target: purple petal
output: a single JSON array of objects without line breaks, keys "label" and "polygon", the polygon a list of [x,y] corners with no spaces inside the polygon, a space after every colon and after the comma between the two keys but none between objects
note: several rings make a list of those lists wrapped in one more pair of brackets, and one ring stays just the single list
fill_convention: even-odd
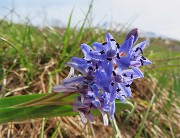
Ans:
[{"label": "purple petal", "polygon": [[110,103],[114,102],[116,97],[117,91],[116,90],[116,86],[115,85],[111,87],[110,96],[110,102],[109,100]]},{"label": "purple petal", "polygon": [[64,79],[63,82],[64,85],[66,86],[70,86],[82,83],[85,79],[84,78],[83,76],[79,76],[75,77],[72,77],[68,79]]},{"label": "purple petal", "polygon": [[126,86],[122,84],[119,85],[119,86],[121,90],[125,95],[128,99],[129,98],[131,97],[131,90],[128,84],[127,86]]},{"label": "purple petal", "polygon": [[66,64],[67,66],[75,68],[77,70],[83,74],[87,73],[86,72],[85,66],[81,65],[83,64],[78,64],[71,62],[67,62]]},{"label": "purple petal", "polygon": [[115,41],[113,37],[110,33],[108,33],[106,34],[106,38],[107,46],[106,44],[107,49],[111,49],[116,50],[117,46]]},{"label": "purple petal", "polygon": [[82,121],[84,124],[87,123],[87,120],[84,114],[85,113],[80,112],[79,113],[81,117]]},{"label": "purple petal", "polygon": [[136,74],[138,73],[134,72],[132,69],[128,69],[126,70],[125,70],[121,72],[123,76],[124,73],[128,78],[135,79],[140,78],[140,76]]},{"label": "purple petal", "polygon": [[106,39],[107,43],[109,41],[111,41],[111,39],[114,39],[112,35],[109,33],[107,33],[106,35]]},{"label": "purple petal", "polygon": [[138,44],[134,47],[133,46],[132,51],[136,52],[136,56],[137,55],[143,51],[146,46],[146,41],[142,42]]},{"label": "purple petal", "polygon": [[63,85],[56,85],[58,86],[54,86],[53,89],[54,92],[72,92],[77,91],[77,88],[72,86],[71,87],[67,87]]},{"label": "purple petal", "polygon": [[68,75],[65,79],[68,79],[74,76],[74,68],[72,67],[71,66],[70,71]]},{"label": "purple petal", "polygon": [[122,71],[123,70],[129,67],[130,66],[130,62],[129,58],[123,57],[119,58],[121,59],[116,59],[116,64],[118,65],[118,69],[119,67]]},{"label": "purple petal", "polygon": [[111,61],[107,61],[105,60],[102,64],[102,69],[103,67],[105,71],[107,75],[107,76],[111,76],[113,69],[113,62]]},{"label": "purple petal", "polygon": [[106,75],[107,74],[98,70],[95,72],[96,81],[98,85],[103,86],[108,86],[111,82],[111,78],[110,77]]},{"label": "purple petal", "polygon": [[93,45],[94,49],[99,52],[103,50],[106,51],[107,47],[102,45],[102,43],[96,42],[94,42]]},{"label": "purple petal", "polygon": [[136,28],[134,29],[132,29],[126,36],[125,40],[128,40],[131,36],[132,34],[134,36],[134,40],[133,43],[135,43],[137,41],[138,37],[138,29]]},{"label": "purple petal", "polygon": [[107,57],[114,57],[116,53],[116,51],[112,49],[109,49],[107,52]]},{"label": "purple petal", "polygon": [[125,97],[121,95],[121,92],[118,93],[116,98],[120,100],[121,102],[126,103]]},{"label": "purple petal", "polygon": [[93,84],[92,86],[91,84],[91,89],[92,87],[93,91],[97,97],[98,93],[99,89],[98,89],[97,85]]},{"label": "purple petal", "polygon": [[138,67],[141,66],[141,62],[137,60],[136,61],[132,61],[131,60],[130,65],[134,67]]},{"label": "purple petal", "polygon": [[95,59],[104,60],[106,58],[106,54],[102,54],[99,52],[95,51],[91,51],[89,54],[90,57]]},{"label": "purple petal", "polygon": [[95,99],[91,101],[93,105],[97,107],[97,108],[102,106],[101,105],[101,104],[98,98],[95,98]]},{"label": "purple petal", "polygon": [[85,58],[87,59],[91,59],[91,56],[89,55],[90,51],[94,50],[89,46],[86,44],[81,44],[81,49],[84,54]]},{"label": "purple petal", "polygon": [[80,108],[88,108],[89,106],[83,104],[79,101],[75,101],[73,105],[73,109],[76,111]]},{"label": "purple petal", "polygon": [[120,48],[119,53],[121,53],[126,52],[124,53],[128,54],[133,45],[134,40],[134,36],[132,35],[131,34],[130,38],[123,43]]},{"label": "purple petal", "polygon": [[89,114],[85,114],[86,118],[87,118],[92,122],[94,122],[94,119],[91,113],[87,113]]},{"label": "purple petal", "polygon": [[81,64],[87,64],[87,60],[80,58],[76,57],[72,57],[71,59],[74,63]]},{"label": "purple petal", "polygon": [[131,67],[135,73],[139,76],[143,78],[144,76],[144,75],[139,68],[135,67]]},{"label": "purple petal", "polygon": [[111,121],[114,117],[115,109],[115,100],[112,104],[111,102],[110,109],[109,113],[110,111],[110,119]]}]

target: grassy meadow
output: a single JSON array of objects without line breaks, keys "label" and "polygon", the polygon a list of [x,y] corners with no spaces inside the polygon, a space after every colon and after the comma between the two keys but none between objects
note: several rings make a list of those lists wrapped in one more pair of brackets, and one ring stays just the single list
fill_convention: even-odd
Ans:
[{"label": "grassy meadow", "polygon": [[[85,43],[92,45],[94,41],[104,42],[105,34],[108,32],[112,33],[117,42],[122,43],[125,37],[125,32],[116,30],[107,30],[91,27],[88,19],[89,11],[80,27],[71,27],[71,20],[72,14],[70,15],[68,24],[66,28],[49,27],[43,28],[34,27],[28,22],[25,24],[16,24],[10,21],[0,20],[0,90],[1,88],[0,97],[6,97],[36,93],[52,93],[52,86],[59,84],[62,79],[66,77],[69,70],[70,69],[64,65],[73,56],[82,56],[80,49],[80,44]],[[161,38],[152,38],[144,53],[153,63],[151,66],[141,68],[145,74],[145,78],[137,80],[131,86],[133,93],[131,100],[135,106],[135,108],[132,112],[124,111],[120,111],[116,112],[116,122],[123,137],[152,137],[173,138],[180,137],[180,125],[178,121],[180,118],[180,105],[179,101],[180,91],[180,42],[173,40],[165,40]],[[71,137],[108,137],[113,135],[115,136],[114,128],[111,124],[107,127],[103,126],[102,119],[100,116],[95,117],[96,123],[92,124],[83,125],[79,116],[70,116],[72,117],[62,116],[64,117],[45,118],[32,120],[28,120],[24,122],[15,122],[0,126],[0,137],[38,137],[42,138]],[[145,40],[145,38],[141,38],[137,41]]]}]

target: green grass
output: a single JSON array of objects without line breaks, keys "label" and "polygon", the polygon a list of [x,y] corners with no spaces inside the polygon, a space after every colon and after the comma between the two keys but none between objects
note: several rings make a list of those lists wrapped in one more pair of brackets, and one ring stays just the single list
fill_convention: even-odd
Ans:
[{"label": "green grass", "polygon": [[[15,24],[11,22],[3,20],[0,21],[0,77],[2,93],[0,93],[2,97],[8,93],[10,88],[3,84],[5,80],[10,78],[12,72],[18,72],[23,70],[23,75],[24,86],[31,86],[31,82],[41,75],[39,74],[43,71],[42,68],[48,66],[51,60],[56,64],[49,68],[48,69],[48,74],[45,78],[47,82],[49,88],[46,92],[51,93],[51,89],[54,82],[53,78],[58,74],[59,75],[66,70],[65,63],[73,56],[82,56],[82,53],[80,51],[80,46],[82,43],[86,43],[90,45],[95,41],[104,42],[104,34],[107,32],[111,32],[118,42],[122,43],[125,35],[124,32],[117,32],[109,30],[103,30],[99,28],[94,28],[89,25],[87,21],[91,10],[92,2],[79,29],[76,27],[71,27],[71,19],[73,15],[73,9],[70,15],[68,23],[67,28],[55,28],[49,27],[41,29],[32,26],[28,24]],[[166,103],[163,109],[159,111],[159,114],[149,112],[150,108],[153,103],[150,103],[148,110],[144,112],[137,114],[136,112],[128,116],[127,123],[133,116],[141,117],[142,121],[138,130],[137,138],[139,136],[149,137],[147,136],[148,131],[145,127],[146,120],[150,118],[154,126],[158,125],[159,121],[157,116],[161,113],[169,117],[171,116],[170,110],[173,102],[177,103],[174,99],[174,92],[178,97],[180,94],[180,50],[173,50],[173,45],[180,45],[180,43],[175,41],[171,41],[167,45],[164,40],[160,39],[153,39],[149,47],[145,51],[145,55],[154,62],[151,66],[142,68],[145,73],[146,77],[156,79],[158,83],[158,87],[155,94],[157,99],[152,101],[155,103],[162,94],[162,92],[158,92],[163,90],[169,91],[168,96],[169,99]],[[44,134],[44,126],[47,121],[42,121],[41,138]],[[169,135],[169,133],[165,125],[161,127],[165,134]],[[57,134],[57,130],[60,124],[57,123],[57,128],[54,132],[52,137],[55,137]],[[18,88],[18,85],[13,85],[13,88]],[[31,93],[31,89],[26,91],[27,93]]]}]

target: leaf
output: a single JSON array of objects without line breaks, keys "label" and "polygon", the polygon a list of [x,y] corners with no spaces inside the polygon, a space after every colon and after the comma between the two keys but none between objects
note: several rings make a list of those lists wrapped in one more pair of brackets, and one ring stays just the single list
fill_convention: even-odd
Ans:
[{"label": "leaf", "polygon": [[31,119],[38,118],[47,117],[64,116],[72,115],[76,115],[77,113],[72,111],[72,106],[58,106],[52,105],[54,106],[37,106],[29,107],[11,108],[12,107],[2,108],[0,110],[0,124],[4,124],[9,122],[20,121]]},{"label": "leaf", "polygon": [[[50,95],[52,96],[52,94],[33,94],[34,95],[29,95],[17,96],[2,98],[0,100],[0,124],[5,124],[9,122],[23,121],[25,120],[39,118],[47,117],[66,116],[73,116],[79,114],[76,112],[74,112],[71,105],[61,105],[64,104],[75,99],[75,95],[72,95],[63,99],[59,100],[56,98],[61,97],[62,97],[62,94],[60,94],[60,97],[57,93],[56,97],[50,97],[53,100],[44,100],[44,97],[48,97]],[[116,101],[116,107],[117,111],[126,109],[128,110],[132,110],[134,107],[132,103],[128,101],[125,103],[119,102],[121,101]],[[35,101],[38,106],[30,106],[25,103],[32,103],[32,101]],[[95,114],[99,114],[99,112],[98,111],[94,111],[91,113]],[[41,101],[37,102],[39,99],[43,99],[41,103]],[[18,105],[25,105],[23,106],[16,106]]]}]

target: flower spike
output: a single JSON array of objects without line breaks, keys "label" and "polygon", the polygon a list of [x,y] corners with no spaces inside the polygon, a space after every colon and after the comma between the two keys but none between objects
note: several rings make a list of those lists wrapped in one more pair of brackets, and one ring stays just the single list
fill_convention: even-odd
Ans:
[{"label": "flower spike", "polygon": [[[119,100],[123,103],[126,103],[126,98],[130,98],[132,93],[130,86],[134,79],[140,78],[144,77],[143,73],[140,71],[139,67],[151,64],[151,61],[146,58],[143,53],[146,43],[142,42],[133,47],[138,38],[138,29],[136,28],[129,32],[126,36],[124,43],[120,46],[109,32],[106,36],[105,42],[102,43],[98,42],[94,42],[92,48],[86,44],[81,44],[81,49],[84,54],[84,58],[73,57],[71,58],[72,62],[67,62],[66,65],[72,68],[68,76],[64,79],[60,85],[52,87],[54,92],[72,92],[76,92],[78,95],[74,102],[73,106],[73,110],[79,113],[83,122],[86,123],[88,118],[92,123],[94,120],[93,116],[91,113],[92,110],[98,110],[101,112],[105,126],[109,125],[108,124],[108,115],[111,121],[114,117],[115,109],[115,100]],[[74,77],[74,68],[81,73]]]}]

